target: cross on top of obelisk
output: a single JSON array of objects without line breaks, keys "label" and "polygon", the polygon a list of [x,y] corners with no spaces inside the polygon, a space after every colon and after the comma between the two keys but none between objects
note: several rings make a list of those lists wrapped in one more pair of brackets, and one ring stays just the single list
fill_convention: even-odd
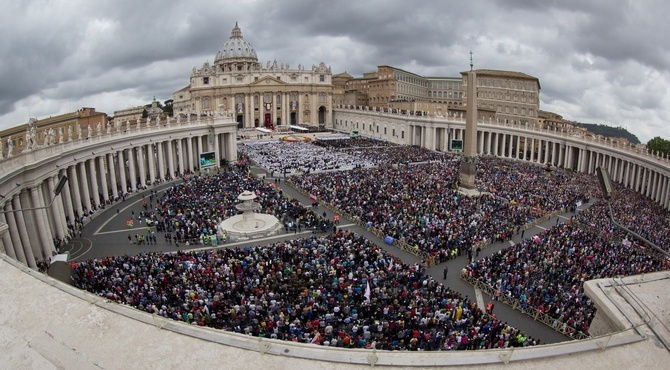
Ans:
[{"label": "cross on top of obelisk", "polygon": [[473,71],[473,53],[474,52],[470,51],[470,67],[471,67],[470,71]]}]

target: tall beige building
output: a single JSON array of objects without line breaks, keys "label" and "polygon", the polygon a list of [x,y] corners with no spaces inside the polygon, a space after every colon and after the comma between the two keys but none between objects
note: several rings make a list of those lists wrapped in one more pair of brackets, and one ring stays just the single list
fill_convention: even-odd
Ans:
[{"label": "tall beige building", "polygon": [[[540,83],[538,78],[519,72],[483,69],[474,70],[477,75],[477,82],[478,106],[479,110],[487,110],[495,113],[481,119],[513,124],[526,125],[538,125]],[[464,87],[467,86],[467,72],[461,72]]]},{"label": "tall beige building", "polygon": [[307,68],[300,64],[296,67],[274,61],[263,64],[258,60],[256,52],[252,45],[243,38],[241,30],[236,23],[228,40],[220,47],[212,64],[205,62],[199,69],[194,67],[190,77],[190,84],[172,94],[174,115],[212,115],[218,112],[233,112],[238,128],[256,128],[275,129],[282,126],[295,125],[332,127],[333,88],[331,68],[322,63]]}]

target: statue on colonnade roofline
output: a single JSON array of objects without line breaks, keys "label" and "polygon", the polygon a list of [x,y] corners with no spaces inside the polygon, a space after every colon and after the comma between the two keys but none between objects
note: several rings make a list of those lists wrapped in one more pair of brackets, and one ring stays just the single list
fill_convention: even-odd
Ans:
[{"label": "statue on colonnade roofline", "polygon": [[8,148],[7,158],[8,158],[12,157],[13,153],[14,145],[11,137],[7,139],[7,150]]}]

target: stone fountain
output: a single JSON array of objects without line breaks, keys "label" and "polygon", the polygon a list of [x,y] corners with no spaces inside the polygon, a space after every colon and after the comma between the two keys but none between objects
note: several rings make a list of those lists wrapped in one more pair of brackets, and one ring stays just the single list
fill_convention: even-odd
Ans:
[{"label": "stone fountain", "polygon": [[261,208],[260,204],[254,201],[257,197],[255,193],[247,190],[243,192],[236,198],[241,202],[235,206],[242,213],[229,218],[221,222],[217,228],[219,240],[223,240],[223,233],[225,232],[227,241],[240,241],[276,235],[282,228],[281,222],[275,216],[256,212]]}]

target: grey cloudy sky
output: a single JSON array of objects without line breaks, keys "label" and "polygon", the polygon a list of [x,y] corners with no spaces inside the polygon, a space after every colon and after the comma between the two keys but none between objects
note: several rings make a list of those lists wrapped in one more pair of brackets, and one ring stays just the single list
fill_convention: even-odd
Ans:
[{"label": "grey cloudy sky", "polygon": [[116,110],[149,103],[154,98],[161,101],[171,99],[173,92],[187,85],[192,68],[214,60],[217,50],[229,37],[235,22],[239,22],[243,37],[253,45],[262,64],[271,59],[295,67],[323,62],[331,67],[334,74],[346,71],[357,78],[381,65],[391,65],[423,76],[458,76],[469,67],[469,51],[473,50],[475,68],[520,71],[539,78],[541,85],[541,109],[560,113],[565,119],[625,127],[643,142],[657,136],[670,140],[670,26],[666,17],[670,12],[670,4],[662,0],[637,1],[579,0],[420,1],[378,0],[355,1],[271,0],[195,0],[187,1],[165,0],[47,0],[5,1],[0,16],[0,120],[0,129],[26,123],[30,117],[43,118],[91,106],[110,115]]}]

